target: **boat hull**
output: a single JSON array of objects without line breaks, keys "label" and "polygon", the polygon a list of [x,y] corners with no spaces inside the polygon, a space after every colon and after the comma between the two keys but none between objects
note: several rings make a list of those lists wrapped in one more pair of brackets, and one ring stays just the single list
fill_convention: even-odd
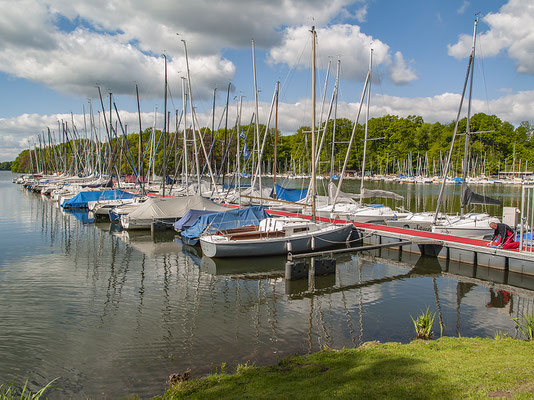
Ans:
[{"label": "boat hull", "polygon": [[215,235],[200,238],[200,242],[203,253],[209,257],[247,257],[277,255],[283,255],[289,253],[301,253],[311,251],[316,251],[346,244],[346,240],[350,234],[352,229],[352,225],[348,224],[335,226],[331,229],[317,232],[308,233],[301,235],[289,237],[274,237],[244,240],[229,240],[223,241]]}]

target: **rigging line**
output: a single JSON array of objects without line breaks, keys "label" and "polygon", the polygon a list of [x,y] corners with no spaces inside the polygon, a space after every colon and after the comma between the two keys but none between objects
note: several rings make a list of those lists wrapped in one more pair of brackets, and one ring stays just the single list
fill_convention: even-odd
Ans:
[{"label": "rigging line", "polygon": [[167,89],[167,92],[170,99],[170,103],[171,103],[173,107],[171,108],[174,110],[178,109],[175,105],[173,95],[172,97],[172,92],[170,86],[170,84]]},{"label": "rigging line", "polygon": [[477,66],[481,74],[485,92],[485,96],[487,111],[488,115],[492,115],[491,111],[490,106],[488,91],[486,78],[485,74],[484,59],[485,59],[484,52],[483,50],[481,37],[480,35],[477,43],[479,51],[479,56],[478,54],[477,60],[479,61]]},{"label": "rigging line", "polygon": [[308,48],[309,44],[308,41],[306,41],[299,56],[288,72],[284,80],[280,86],[279,94],[281,94],[281,99],[283,100],[287,91],[288,87],[288,86],[285,85],[287,84],[289,79],[292,78],[294,72],[297,66],[301,64],[301,61],[305,52]]}]

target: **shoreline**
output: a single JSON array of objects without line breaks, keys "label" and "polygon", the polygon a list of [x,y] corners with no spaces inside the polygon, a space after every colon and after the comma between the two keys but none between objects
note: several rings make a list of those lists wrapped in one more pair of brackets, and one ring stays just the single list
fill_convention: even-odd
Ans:
[{"label": "shoreline", "polygon": [[437,398],[444,399],[467,398],[534,398],[534,366],[532,362],[534,347],[532,342],[497,335],[495,339],[481,338],[444,337],[431,341],[415,340],[407,344],[368,342],[357,348],[336,350],[327,349],[309,355],[287,357],[275,365],[261,367],[238,365],[232,374],[216,373],[171,385],[163,395],[153,398],[160,399],[261,398],[307,399],[348,398]]}]

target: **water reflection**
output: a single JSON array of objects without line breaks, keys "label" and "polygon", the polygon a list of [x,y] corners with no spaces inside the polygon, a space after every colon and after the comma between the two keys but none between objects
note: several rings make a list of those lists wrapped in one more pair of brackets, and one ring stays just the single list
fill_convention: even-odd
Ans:
[{"label": "water reflection", "polygon": [[335,275],[291,282],[283,280],[285,258],[216,260],[203,257],[199,248],[184,245],[171,233],[117,232],[114,225],[107,223],[85,224],[74,216],[60,211],[54,203],[30,193],[11,183],[0,182],[0,224],[3,245],[0,254],[0,382],[7,382],[16,377],[23,381],[28,377],[34,389],[59,375],[58,390],[52,397],[119,397],[134,391],[142,397],[162,393],[168,374],[191,368],[194,375],[205,374],[225,361],[230,366],[249,361],[259,364],[271,363],[286,355],[316,351],[327,345],[335,348],[357,346],[368,340],[408,342],[414,335],[410,317],[429,307],[443,324],[445,335],[493,336],[497,329],[516,336],[515,324],[509,319],[532,310],[534,279],[527,277],[385,249],[354,255],[339,255]]}]

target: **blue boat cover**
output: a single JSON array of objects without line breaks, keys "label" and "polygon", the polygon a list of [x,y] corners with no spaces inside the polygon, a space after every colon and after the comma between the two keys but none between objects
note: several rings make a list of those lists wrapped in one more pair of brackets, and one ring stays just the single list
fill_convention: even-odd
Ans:
[{"label": "blue boat cover", "polygon": [[62,207],[66,209],[71,208],[87,208],[89,201],[107,200],[122,199],[130,199],[136,197],[136,195],[120,190],[107,190],[103,191],[87,191],[78,193],[76,196],[62,204]]},{"label": "blue boat cover", "polygon": [[200,210],[190,209],[185,215],[174,223],[174,229],[181,231],[185,230],[192,226],[194,223],[200,216],[208,214],[213,214],[214,212],[210,210]]},{"label": "blue boat cover", "polygon": [[198,242],[198,238],[204,233],[213,233],[221,229],[227,229],[236,228],[249,225],[257,225],[263,219],[269,217],[263,206],[253,206],[245,208],[221,212],[207,214],[200,216],[191,227],[181,232],[182,241],[187,244],[194,245]]},{"label": "blue boat cover", "polygon": [[294,202],[296,202],[306,197],[307,195],[307,189],[293,189],[285,188],[278,185],[274,185],[274,190],[276,194],[276,198],[279,199]]}]

